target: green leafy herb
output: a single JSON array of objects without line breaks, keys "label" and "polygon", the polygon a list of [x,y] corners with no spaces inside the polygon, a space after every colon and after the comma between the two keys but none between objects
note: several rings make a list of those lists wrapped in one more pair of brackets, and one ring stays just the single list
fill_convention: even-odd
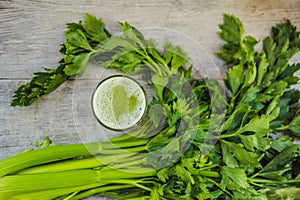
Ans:
[{"label": "green leafy herb", "polygon": [[45,72],[38,72],[34,73],[34,76],[30,82],[26,84],[19,87],[16,91],[12,99],[11,106],[29,106],[36,100],[42,96],[49,94],[68,79],[84,72],[87,63],[91,55],[93,54],[94,48],[105,40],[110,37],[110,33],[105,29],[102,20],[95,17],[89,14],[86,14],[84,26],[81,21],[77,23],[71,23],[67,24],[67,28],[68,28],[65,32],[66,41],[62,45],[60,51],[63,55],[63,57],[60,61],[58,67],[54,69],[45,68]]}]

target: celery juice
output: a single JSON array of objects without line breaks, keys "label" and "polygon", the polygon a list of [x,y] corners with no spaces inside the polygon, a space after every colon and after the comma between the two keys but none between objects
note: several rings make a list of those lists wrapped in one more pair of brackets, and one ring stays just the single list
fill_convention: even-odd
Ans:
[{"label": "celery juice", "polygon": [[131,78],[124,76],[118,75],[120,76],[113,76],[109,77],[101,82],[98,86],[94,93],[92,100],[92,104],[94,113],[99,122],[104,126],[111,129],[116,130],[122,130],[127,129],[134,126],[140,121],[144,114],[146,109],[146,98],[145,93],[143,89],[139,83]]}]

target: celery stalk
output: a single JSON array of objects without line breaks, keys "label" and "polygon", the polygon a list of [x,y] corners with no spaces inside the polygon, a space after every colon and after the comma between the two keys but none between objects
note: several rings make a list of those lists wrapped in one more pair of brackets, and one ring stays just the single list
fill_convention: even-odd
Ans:
[{"label": "celery stalk", "polygon": [[[130,140],[130,142],[127,142],[128,136],[120,136],[120,140],[116,141],[113,144],[109,141],[104,141],[86,144],[76,144],[51,146],[45,147],[41,149],[27,151],[10,157],[0,161],[0,177],[11,174],[15,173],[26,168],[38,165],[72,158],[76,157],[99,154],[101,151],[101,154],[115,154],[113,155],[122,154],[128,154],[128,152],[137,152],[141,151],[146,150],[144,144],[147,144],[148,139],[142,139]],[[127,147],[133,147],[131,148],[126,148]],[[125,140],[121,139],[124,138]],[[124,149],[119,148],[125,148]]]},{"label": "celery stalk", "polygon": [[60,172],[48,173],[34,174],[18,175],[14,175],[6,176],[0,179],[0,199],[8,199],[14,196],[19,194],[45,190],[62,189],[64,188],[75,187],[93,184],[102,184],[117,183],[132,184],[132,180],[136,178],[147,177],[155,176],[156,173],[154,169],[148,168],[141,168],[139,167],[131,169],[123,169],[121,170],[109,168],[97,170],[77,170]]},{"label": "celery stalk", "polygon": [[109,186],[104,186],[96,188],[93,188],[89,190],[83,192],[75,195],[76,196],[71,197],[70,200],[79,200],[88,197],[93,196],[100,193],[109,191],[125,189],[129,188],[133,188],[136,186],[132,185],[113,185]]},{"label": "celery stalk", "polygon": [[93,184],[75,187],[66,188],[49,190],[45,190],[36,192],[21,194],[11,197],[11,200],[31,200],[36,199],[47,200],[51,200],[55,198],[57,198],[64,195],[76,192],[83,190],[90,190],[93,188],[98,188],[104,184],[99,183],[101,184],[95,183],[97,184]]},{"label": "celery stalk", "polygon": [[15,174],[27,174],[44,173],[55,172],[72,170],[81,169],[88,169],[105,166],[107,164],[119,163],[124,162],[125,158],[127,163],[127,161],[135,160],[136,158],[132,156],[136,154],[130,153],[128,154],[113,155],[103,156],[101,155],[93,157],[78,159],[74,159],[57,162],[41,165],[36,166],[22,170]]},{"label": "celery stalk", "polygon": [[70,171],[54,173],[35,174],[25,175],[16,175],[6,176],[0,179],[0,199],[7,199],[18,194],[27,193],[36,191],[47,190],[58,189],[88,185],[96,183],[100,183],[97,171],[91,170],[76,170],[74,171]]}]

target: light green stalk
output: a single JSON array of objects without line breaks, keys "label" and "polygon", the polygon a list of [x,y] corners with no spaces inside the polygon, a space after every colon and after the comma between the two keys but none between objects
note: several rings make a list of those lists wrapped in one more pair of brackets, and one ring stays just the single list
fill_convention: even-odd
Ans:
[{"label": "light green stalk", "polygon": [[148,168],[142,168],[138,167],[133,169],[120,170],[109,168],[98,170],[77,170],[61,172],[47,173],[36,174],[20,175],[16,175],[6,176],[0,179],[0,199],[8,199],[14,196],[21,194],[32,193],[36,191],[51,190],[62,189],[74,187],[77,187],[94,184],[99,184],[101,185],[113,183],[118,184],[116,183],[132,184],[132,181],[136,178],[141,178],[155,176],[156,174],[155,170]]},{"label": "light green stalk", "polygon": [[137,152],[145,150],[145,145],[149,139],[145,138],[134,138],[131,136],[124,135],[126,136],[120,136],[119,140],[114,141],[113,143],[109,141],[105,141],[86,144],[77,144],[49,146],[41,149],[27,151],[10,157],[0,161],[0,177],[18,172],[18,171],[34,166],[42,164],[74,158],[84,156],[95,155],[100,153],[103,154],[112,154],[116,155],[121,154],[132,152]]},{"label": "light green stalk", "polygon": [[10,200],[39,200],[37,199],[44,200],[51,200],[59,197],[64,195],[76,192],[83,190],[88,190],[92,188],[96,188],[101,186],[104,184],[100,183],[101,184],[95,183],[97,184],[93,184],[75,187],[58,189],[49,190],[45,190],[36,192],[22,194],[16,195],[10,198]]},{"label": "light green stalk", "polygon": [[103,193],[104,192],[116,190],[126,189],[130,188],[134,188],[137,186],[133,185],[113,185],[109,186],[104,186],[96,188],[93,188],[89,190],[83,192],[75,195],[76,196],[71,197],[70,200],[79,200],[88,197]]},{"label": "light green stalk", "polygon": [[95,168],[102,167],[108,164],[120,163],[125,162],[123,161],[129,162],[136,159],[133,155],[135,155],[134,153],[131,153],[127,154],[114,155],[104,156],[98,156],[73,160],[69,160],[51,163],[50,164],[40,165],[25,169],[15,174],[25,174],[44,173],[57,172],[62,171],[66,171],[80,169],[90,169]]},{"label": "light green stalk", "polygon": [[56,161],[81,156],[96,154],[99,152],[99,144],[94,143],[90,144],[88,150],[84,144],[76,144],[60,146],[51,146],[45,147],[41,149],[28,151],[12,156],[0,161],[0,177],[17,172],[17,171],[33,166],[37,165]]}]

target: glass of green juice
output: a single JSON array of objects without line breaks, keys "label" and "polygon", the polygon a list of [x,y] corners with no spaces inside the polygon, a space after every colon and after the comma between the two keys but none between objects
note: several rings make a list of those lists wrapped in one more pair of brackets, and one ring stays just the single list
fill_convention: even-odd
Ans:
[{"label": "glass of green juice", "polygon": [[92,99],[92,106],[93,112],[97,120],[105,127],[112,130],[119,131],[127,130],[134,127],[141,121],[145,114],[147,105],[146,95],[144,90],[142,86],[137,81],[132,78],[128,76],[120,75],[114,75],[106,78],[101,81],[96,88],[93,94]]}]

